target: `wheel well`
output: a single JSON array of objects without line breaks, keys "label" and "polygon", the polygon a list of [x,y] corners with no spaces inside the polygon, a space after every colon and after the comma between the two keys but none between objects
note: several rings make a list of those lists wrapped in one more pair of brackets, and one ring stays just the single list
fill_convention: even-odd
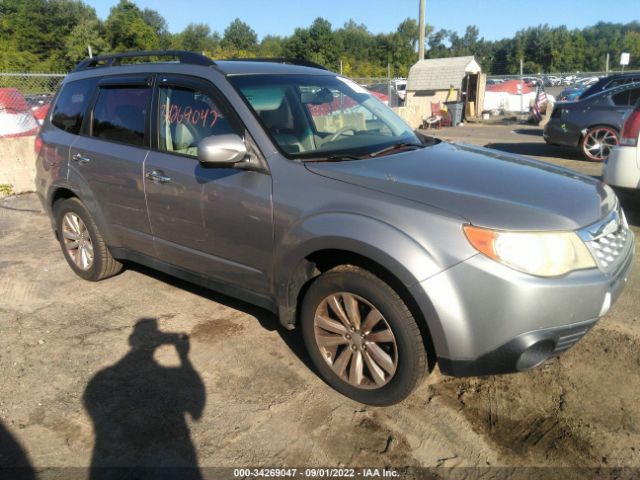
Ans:
[{"label": "wheel well", "polygon": [[75,193],[70,190],[66,188],[58,188],[54,193],[52,197],[51,204],[52,207],[59,200],[72,198],[77,196]]},{"label": "wheel well", "polygon": [[[350,251],[331,249],[316,252],[306,257],[293,276],[289,291],[291,305],[295,305],[296,312],[301,312],[301,303],[307,290],[315,278],[327,271],[343,265],[353,265],[364,269],[375,275],[389,285],[399,295],[414,317],[420,329],[428,355],[429,369],[433,369],[436,359],[435,350],[427,322],[420,308],[407,287],[399,278],[386,268],[378,263],[366,257]],[[292,320],[297,321],[297,313]]]}]

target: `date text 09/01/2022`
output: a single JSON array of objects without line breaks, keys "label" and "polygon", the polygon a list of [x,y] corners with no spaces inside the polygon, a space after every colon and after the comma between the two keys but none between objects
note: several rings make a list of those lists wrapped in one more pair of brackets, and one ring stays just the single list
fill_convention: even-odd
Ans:
[{"label": "date text 09/01/2022", "polygon": [[257,469],[239,468],[233,470],[233,477],[238,478],[263,477],[268,478],[292,478],[296,477],[307,478],[395,478],[399,477],[399,472],[384,468],[362,468],[358,469],[348,468],[307,468],[303,469],[291,468],[261,468]]}]

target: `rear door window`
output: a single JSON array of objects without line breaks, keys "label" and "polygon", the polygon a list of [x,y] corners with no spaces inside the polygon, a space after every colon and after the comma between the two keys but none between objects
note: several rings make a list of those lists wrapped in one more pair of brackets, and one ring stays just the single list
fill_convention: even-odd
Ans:
[{"label": "rear door window", "polygon": [[98,78],[91,78],[69,82],[64,85],[54,105],[51,120],[52,124],[56,127],[69,133],[76,134],[80,132],[84,117]]},{"label": "rear door window", "polygon": [[632,105],[630,106],[636,105],[636,104],[640,98],[640,88],[636,89],[634,89],[629,92],[630,96],[629,97],[629,105]]},{"label": "rear door window", "polygon": [[620,106],[628,106],[629,104],[630,91],[628,90],[627,90],[622,92],[615,94],[611,96],[611,99],[615,105]]},{"label": "rear door window", "polygon": [[107,86],[101,87],[93,111],[93,117],[91,135],[100,139],[137,146],[144,146],[146,142],[146,134],[147,116],[151,94],[151,89],[146,86],[122,86]]}]

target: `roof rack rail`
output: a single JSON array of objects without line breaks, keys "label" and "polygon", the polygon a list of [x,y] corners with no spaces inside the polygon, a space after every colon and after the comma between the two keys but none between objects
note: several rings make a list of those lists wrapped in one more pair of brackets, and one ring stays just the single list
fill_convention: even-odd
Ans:
[{"label": "roof rack rail", "polygon": [[215,62],[209,58],[197,53],[187,51],[173,50],[162,50],[160,51],[147,51],[131,52],[98,56],[86,59],[78,63],[74,71],[76,72],[98,67],[108,67],[120,65],[123,59],[143,57],[150,57],[154,56],[163,57],[176,57],[180,63],[208,66],[215,65]]},{"label": "roof rack rail", "polygon": [[299,58],[277,57],[259,57],[257,58],[237,58],[223,59],[226,61],[235,61],[258,62],[278,63],[295,65],[308,67],[320,69],[325,70],[329,70],[328,68],[320,64],[304,59]]}]

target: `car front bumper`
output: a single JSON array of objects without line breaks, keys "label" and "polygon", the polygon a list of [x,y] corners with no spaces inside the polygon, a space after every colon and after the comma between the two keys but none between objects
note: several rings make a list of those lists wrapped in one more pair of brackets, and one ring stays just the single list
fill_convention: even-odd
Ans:
[{"label": "car front bumper", "polygon": [[535,367],[548,358],[559,354],[572,346],[607,312],[618,297],[626,283],[634,261],[635,241],[631,233],[628,242],[614,270],[606,274],[596,268],[573,272],[561,278],[540,278],[515,271],[480,254],[414,286],[413,292],[428,321],[440,368],[444,374],[456,376],[487,375],[523,371]]}]

